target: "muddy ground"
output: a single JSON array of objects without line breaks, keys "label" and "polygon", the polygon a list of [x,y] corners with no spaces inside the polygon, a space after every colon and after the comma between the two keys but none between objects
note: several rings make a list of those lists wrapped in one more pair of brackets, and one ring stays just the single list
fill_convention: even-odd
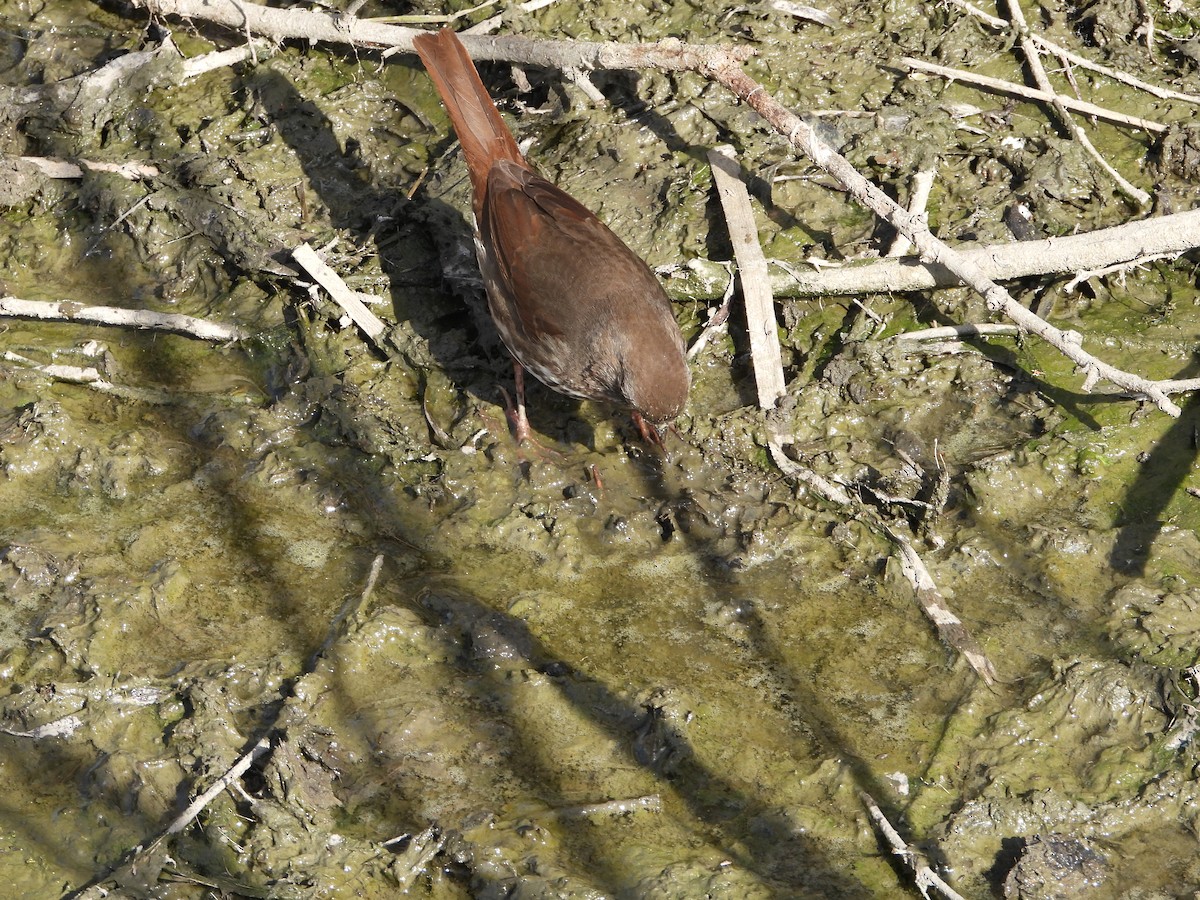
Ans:
[{"label": "muddy ground", "polygon": [[[660,455],[617,412],[531,388],[532,422],[550,454],[514,445],[500,400],[512,374],[482,305],[467,232],[465,172],[434,91],[413,57],[291,43],[184,82],[165,38],[189,57],[241,43],[241,35],[106,4],[2,1],[0,5],[0,287],[10,296],[186,313],[248,328],[251,340],[218,347],[174,335],[4,319],[0,339],[0,710],[0,882],[10,897],[537,897],[889,897],[917,893],[868,820],[859,792],[871,793],[904,836],[966,897],[1179,897],[1198,890],[1195,665],[1200,659],[1200,557],[1196,403],[1177,420],[1126,396],[1081,392],[1082,377],[1044,344],[1015,338],[911,346],[891,337],[926,325],[987,320],[980,300],[963,292],[778,302],[789,389],[779,415],[795,459],[844,484],[915,542],[943,593],[997,667],[1000,683],[988,688],[924,620],[889,546],[855,514],[814,498],[771,465],[740,313],[694,362],[692,398]],[[918,168],[936,166],[930,223],[950,243],[1009,241],[1019,201],[1036,236],[1088,231],[1142,216],[1036,106],[901,73],[906,54],[1022,81],[1020,60],[1005,40],[953,8],[915,2],[822,4],[833,25],[789,16],[766,5],[559,2],[538,11],[505,10],[503,31],[537,37],[751,43],[760,53],[746,68],[786,105],[809,112],[858,168],[903,202]],[[484,76],[536,165],[600,214],[663,274],[686,337],[693,341],[726,287],[687,266],[731,257],[704,154],[715,143],[733,143],[748,174],[767,254],[798,267],[878,253],[890,234],[720,88],[694,75],[599,73],[600,105],[555,73],[485,65]],[[1061,279],[1028,279],[1008,287],[1116,365],[1151,377],[1194,376],[1199,313],[1195,253],[1096,278],[1067,295]],[[1100,0],[1026,9],[1032,27],[1071,49],[1155,82],[1198,93],[1196,18],[1183,7]],[[1193,109],[1075,69],[1087,99],[1177,127],[1161,137],[1089,123],[1094,144],[1166,214],[1200,200]],[[309,241],[394,329],[382,353],[292,271],[289,248]],[[92,170],[73,180],[45,179],[13,156],[151,163],[160,174],[140,181]],[[270,748],[178,834],[145,848],[184,806],[262,739]],[[134,51],[148,53],[145,72],[97,92],[47,88]],[[62,381],[28,364],[99,367],[111,389]],[[437,13],[370,2],[359,14]]]}]

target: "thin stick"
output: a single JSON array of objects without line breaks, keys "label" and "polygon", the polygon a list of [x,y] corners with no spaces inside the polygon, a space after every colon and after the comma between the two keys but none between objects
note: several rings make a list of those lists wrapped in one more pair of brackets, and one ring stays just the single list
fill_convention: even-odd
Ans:
[{"label": "thin stick", "polygon": [[560,808],[548,811],[554,818],[569,820],[592,818],[599,816],[617,816],[638,811],[660,812],[662,808],[662,800],[660,795],[652,794],[632,798]]},{"label": "thin stick", "polygon": [[70,714],[26,731],[0,727],[0,733],[15,737],[39,740],[50,738],[57,738],[70,737],[83,725],[83,721],[78,715]]},{"label": "thin stick", "polygon": [[305,243],[292,250],[292,256],[318,284],[325,288],[331,297],[350,317],[377,347],[381,347],[381,339],[387,328],[386,324],[370,310],[344,282],[317,254],[309,244]]},{"label": "thin stick", "polygon": [[687,360],[692,360],[699,355],[707,344],[719,332],[725,330],[737,282],[730,270],[729,279],[720,306],[710,312],[708,321],[687,352]]},{"label": "thin stick", "polygon": [[929,898],[929,888],[935,888],[948,900],[965,900],[962,896],[955,891],[918,857],[893,827],[871,795],[865,792],[860,792],[859,796],[875,826],[892,851],[915,876],[915,883],[923,897]]},{"label": "thin stick", "polygon": [[[1057,95],[1010,82],[976,74],[965,70],[942,66],[905,56],[900,62],[913,71],[936,75],[947,79],[1033,100],[1051,103]],[[1098,118],[1115,124],[1159,134],[1167,131],[1167,126],[1153,121],[1112,111],[1088,102],[1062,95],[1060,99],[1065,107],[1077,113]]]},{"label": "thin stick", "polygon": [[1108,163],[1090,141],[1086,133],[1073,119],[1064,102],[1064,97],[1053,90],[1040,58],[1040,50],[1031,39],[1028,27],[1019,0],[1006,0],[1014,28],[1020,39],[1023,54],[1032,76],[1040,89],[1051,96],[1051,104],[1055,110],[1061,123],[1084,149],[1110,177],[1120,190],[1143,206],[1147,206],[1151,199],[1149,194],[1130,183]]},{"label": "thin stick", "polygon": [[14,160],[34,166],[45,177],[57,179],[75,179],[82,178],[85,171],[94,171],[111,173],[130,180],[158,177],[160,170],[152,165],[138,162],[112,163],[81,159],[76,162],[60,159],[41,157],[19,156],[21,157],[4,157],[5,160]]},{"label": "thin stick", "polygon": [[1124,273],[1134,269],[1141,269],[1151,262],[1165,260],[1174,260],[1180,255],[1174,252],[1143,255],[1135,259],[1110,265],[1097,269],[1078,272],[1063,288],[1063,292],[1068,294],[1073,292],[1080,284],[1093,278],[1102,277],[1116,273],[1121,273],[1121,283],[1124,283]]},{"label": "thin stick", "polygon": [[170,822],[162,834],[146,849],[151,850],[169,836],[180,832],[198,816],[216,797],[237,780],[260,758],[270,750],[271,743],[268,737],[264,737],[257,742],[205,791],[199,795],[174,819]]},{"label": "thin stick", "polygon": [[863,513],[845,489],[788,457],[782,447],[783,437],[775,431],[768,434],[768,447],[773,460],[782,472],[800,483],[830,503],[856,513],[856,518],[872,530],[889,540],[899,550],[901,572],[910,585],[923,612],[937,630],[940,637],[966,660],[978,675],[990,686],[996,679],[996,670],[960,619],[949,608],[927,568],[909,540],[874,515]]},{"label": "thin stick", "polygon": [[[1180,92],[1144,81],[1125,72],[1107,67],[1075,53],[1051,41],[1040,35],[1032,34],[1031,38],[1040,48],[1076,65],[1163,99],[1170,99],[1200,105],[1200,96]],[[996,29],[1006,31],[1010,24],[1000,17],[993,16],[965,0],[946,0],[948,2]]]},{"label": "thin stick", "polygon": [[746,313],[753,365],[760,409],[771,410],[786,391],[778,329],[766,260],[761,249],[749,196],[730,146],[719,146],[709,151],[708,158],[734,250]]},{"label": "thin stick", "polygon": [[974,337],[997,336],[1013,336],[1021,333],[1017,326],[1003,323],[982,323],[978,324],[965,324],[930,328],[909,332],[898,333],[891,338],[898,342],[916,342],[930,340],[961,340]]},{"label": "thin stick", "polygon": [[884,532],[898,549],[902,573],[914,588],[916,597],[927,617],[935,626],[943,640],[960,652],[975,671],[990,685],[996,681],[997,674],[993,665],[961,620],[949,607],[920,556],[907,538],[889,526],[884,525]]},{"label": "thin stick", "polygon": [[256,53],[270,50],[270,44],[264,41],[252,41],[242,46],[221,51],[215,51],[195,57],[188,58],[183,61],[183,78],[187,80],[217,69],[233,66],[252,58],[257,59]]},{"label": "thin stick", "polygon": [[250,337],[250,333],[238,327],[178,314],[99,306],[87,306],[71,301],[36,301],[7,296],[0,298],[0,317],[8,317],[168,332],[214,343],[225,343],[244,340]]}]

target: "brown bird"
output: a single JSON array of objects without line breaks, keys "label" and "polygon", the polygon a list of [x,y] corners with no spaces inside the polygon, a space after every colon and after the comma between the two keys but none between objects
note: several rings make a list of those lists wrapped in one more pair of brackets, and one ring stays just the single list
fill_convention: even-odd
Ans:
[{"label": "brown bird", "polygon": [[467,51],[452,30],[416,36],[414,46],[439,92],[462,147],[472,184],[476,251],[493,320],[504,343],[514,358],[518,403],[513,414],[518,441],[530,434],[524,408],[522,366],[552,389],[574,397],[604,401],[629,409],[645,435],[642,417],[658,425],[674,419],[685,404],[690,382],[682,337],[665,292],[646,264],[589,210],[539,174],[527,163],[487,92]]}]

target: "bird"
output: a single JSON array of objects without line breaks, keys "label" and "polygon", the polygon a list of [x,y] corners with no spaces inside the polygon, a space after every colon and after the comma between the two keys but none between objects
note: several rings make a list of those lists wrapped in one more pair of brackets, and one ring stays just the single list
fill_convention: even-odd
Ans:
[{"label": "bird", "polygon": [[571,397],[603,402],[628,411],[644,436],[662,445],[657,428],[673,421],[685,406],[690,384],[684,341],[665,291],[646,263],[591,211],[536,171],[525,158],[486,89],[469,54],[453,30],[446,28],[414,37],[413,45],[441,98],[462,149],[471,181],[476,254],[492,318],[502,341],[513,357],[517,404],[509,409],[518,443],[531,437],[524,401],[524,370],[550,388]]}]

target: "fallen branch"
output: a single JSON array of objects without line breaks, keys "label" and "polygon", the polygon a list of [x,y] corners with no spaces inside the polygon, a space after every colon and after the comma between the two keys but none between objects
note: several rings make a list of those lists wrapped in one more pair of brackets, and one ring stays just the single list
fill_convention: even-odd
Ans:
[{"label": "fallen branch", "polygon": [[25,300],[13,297],[0,297],[0,317],[8,317],[167,332],[216,343],[225,343],[244,340],[250,337],[250,333],[236,326],[227,325],[185,315],[100,306],[88,306],[72,301],[41,301]]},{"label": "fallen branch", "polygon": [[[691,45],[672,38],[655,43],[622,43],[539,40],[521,37],[462,34],[461,41],[475,60],[501,61],[546,68],[581,71],[656,68],[665,71],[700,71],[704,66],[743,62],[755,54],[751,47]],[[411,50],[411,40],[424,31],[345,15],[334,11],[272,8],[241,0],[131,0],[131,5],[157,15],[196,19],[224,25],[242,33],[248,32],[280,40],[295,39],[342,44],[366,48]]]},{"label": "fallen branch", "polygon": [[818,166],[837,179],[854,198],[908,236],[926,262],[949,269],[965,284],[978,292],[992,312],[1000,312],[1027,331],[1041,337],[1074,362],[1086,373],[1082,389],[1089,391],[1100,377],[1123,389],[1141,394],[1152,400],[1161,410],[1174,417],[1180,416],[1180,408],[1150,381],[1119,369],[1082,350],[1082,337],[1077,331],[1063,332],[1020,305],[999,285],[986,276],[980,268],[933,235],[920,217],[912,216],[863,176],[844,158],[818,137],[813,127],[779,103],[736,65],[727,64],[705,72],[756,110],[777,132],[787,137],[791,144],[804,152]]},{"label": "fallen branch", "polygon": [[[1002,281],[1038,275],[1073,275],[1082,271],[1100,271],[1112,266],[1133,264],[1147,258],[1170,258],[1200,247],[1200,209],[1142,220],[1081,234],[1030,241],[955,247],[956,252],[991,280]],[[777,296],[797,297],[921,291],[960,285],[961,281],[949,268],[909,258],[874,261],[867,264],[825,268],[819,271],[801,272],[790,264],[778,266],[782,273],[773,278],[773,288]]]}]

